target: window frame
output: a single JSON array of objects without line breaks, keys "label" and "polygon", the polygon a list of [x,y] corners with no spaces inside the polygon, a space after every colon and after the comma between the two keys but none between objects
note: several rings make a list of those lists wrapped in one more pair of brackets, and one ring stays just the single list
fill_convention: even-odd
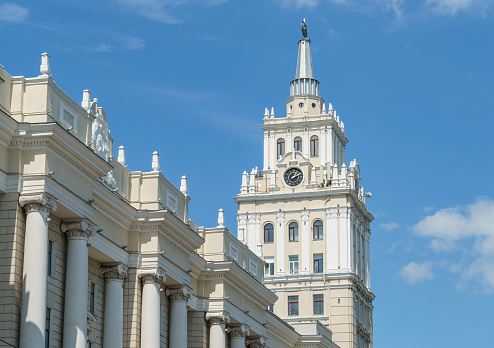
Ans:
[{"label": "window frame", "polygon": [[[270,223],[266,223],[264,226],[263,230],[264,232],[264,243],[274,243],[274,224]],[[268,233],[267,238],[266,237],[266,232]],[[268,227],[271,226],[270,228]]]},{"label": "window frame", "polygon": [[299,314],[299,297],[298,295],[294,295],[292,296],[288,296],[288,302],[287,300],[288,306],[288,316],[298,316]]},{"label": "window frame", "polygon": [[274,264],[274,257],[267,257],[264,259],[265,265],[265,276],[274,276],[275,271]]},{"label": "window frame", "polygon": [[[298,238],[299,234],[298,233],[298,223],[294,221],[291,221],[288,226],[289,238],[289,242],[298,242]],[[294,224],[297,226],[292,226]]]},{"label": "window frame", "polygon": [[[299,260],[298,255],[289,255],[289,273],[290,275],[294,275],[299,274]],[[293,266],[292,268],[292,264],[293,262]],[[290,259],[293,258],[293,260]],[[295,257],[296,259],[296,260],[294,259]]]},{"label": "window frame", "polygon": [[302,151],[302,138],[298,136],[294,138],[294,147],[295,151],[303,152]]},{"label": "window frame", "polygon": [[285,155],[285,139],[283,138],[278,138],[277,141],[277,158],[279,159],[283,156]]},{"label": "window frame", "polygon": [[314,135],[310,137],[310,157],[318,157],[319,155],[319,139],[317,135]]},{"label": "window frame", "polygon": [[97,284],[92,282],[91,281],[90,285],[89,308],[90,313],[96,316],[97,296]]},{"label": "window frame", "polygon": [[[314,221],[312,225],[313,229],[313,240],[323,240],[324,234],[324,224],[322,220],[318,219]],[[316,226],[317,228],[317,239],[316,236]],[[320,225],[316,225],[316,223],[320,223]]]},{"label": "window frame", "polygon": [[[316,253],[314,254],[313,255],[313,273],[323,273],[324,265],[324,258],[322,253]],[[316,256],[318,256],[317,260],[316,257]],[[319,257],[320,255],[320,259]]]},{"label": "window frame", "polygon": [[[316,315],[324,315],[324,294],[314,294],[313,297],[313,314]],[[320,305],[321,312],[316,312],[316,308],[319,308]],[[317,296],[317,301],[316,299]]]}]

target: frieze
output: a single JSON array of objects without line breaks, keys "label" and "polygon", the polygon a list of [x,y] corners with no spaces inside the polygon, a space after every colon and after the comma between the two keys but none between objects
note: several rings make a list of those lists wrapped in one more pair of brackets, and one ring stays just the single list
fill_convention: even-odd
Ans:
[{"label": "frieze", "polygon": [[38,194],[40,195],[23,196],[25,195],[19,197],[19,202],[20,206],[24,208],[26,214],[33,212],[39,211],[44,212],[56,211],[57,207],[56,201],[45,194]]},{"label": "frieze", "polygon": [[81,237],[88,238],[94,235],[94,224],[88,220],[84,219],[73,221],[66,221],[62,222],[61,227],[62,232],[66,233],[68,238],[75,237]]}]

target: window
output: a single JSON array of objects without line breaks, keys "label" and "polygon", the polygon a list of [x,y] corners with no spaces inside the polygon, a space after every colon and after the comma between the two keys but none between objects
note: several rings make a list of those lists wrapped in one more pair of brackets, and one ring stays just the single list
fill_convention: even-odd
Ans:
[{"label": "window", "polygon": [[291,222],[289,225],[289,241],[293,241],[297,242],[298,240],[298,223],[294,222]]},{"label": "window", "polygon": [[274,257],[266,257],[264,261],[265,261],[265,275],[268,276],[273,276],[274,274]]},{"label": "window", "polygon": [[264,242],[267,243],[273,243],[274,241],[274,228],[273,224],[269,223],[264,226]]},{"label": "window", "polygon": [[314,273],[322,273],[323,271],[323,254],[314,254]]},{"label": "window", "polygon": [[288,315],[299,315],[298,296],[288,296]]},{"label": "window", "polygon": [[314,135],[310,139],[310,156],[313,157],[317,157],[319,152],[318,137]]},{"label": "window", "polygon": [[314,314],[324,314],[324,296],[323,294],[313,295],[313,302]]},{"label": "window", "polygon": [[51,276],[52,274],[52,263],[53,247],[53,243],[50,239],[48,242],[48,270],[47,275]]},{"label": "window", "polygon": [[316,240],[322,240],[323,238],[323,222],[320,220],[315,220],[313,224],[313,239]]},{"label": "window", "polygon": [[95,315],[96,307],[96,284],[92,283],[91,282],[90,289],[90,302],[89,300],[90,312],[94,315]]},{"label": "window", "polygon": [[273,305],[269,305],[267,309],[272,312],[273,312]]},{"label": "window", "polygon": [[45,338],[45,348],[47,348],[51,347],[50,341],[51,339],[50,335],[51,331],[51,310],[52,309],[48,308],[46,310],[46,319]]},{"label": "window", "polygon": [[302,149],[302,141],[301,137],[296,137],[294,140],[294,145],[295,151],[300,151],[301,153]]},{"label": "window", "polygon": [[298,257],[298,255],[290,255],[289,258],[289,262],[290,274],[298,274],[299,270]]},{"label": "window", "polygon": [[285,143],[284,139],[281,138],[277,140],[277,158],[278,158],[282,157],[285,153]]},{"label": "window", "polygon": [[236,248],[232,245],[230,245],[230,250],[229,255],[233,260],[237,261],[238,256],[238,252],[237,248]]}]

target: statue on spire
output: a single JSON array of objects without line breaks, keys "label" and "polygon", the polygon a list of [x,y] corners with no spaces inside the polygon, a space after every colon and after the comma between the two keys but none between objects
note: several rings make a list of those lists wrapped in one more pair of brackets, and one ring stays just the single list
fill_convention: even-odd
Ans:
[{"label": "statue on spire", "polygon": [[307,37],[308,33],[307,25],[306,22],[305,18],[304,18],[301,24],[302,33],[305,39]]}]

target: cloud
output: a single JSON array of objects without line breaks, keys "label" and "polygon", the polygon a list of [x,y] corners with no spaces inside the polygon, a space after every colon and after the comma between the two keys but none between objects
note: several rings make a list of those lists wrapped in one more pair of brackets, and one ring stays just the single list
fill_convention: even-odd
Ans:
[{"label": "cloud", "polygon": [[278,0],[278,1],[283,7],[287,7],[297,9],[299,9],[303,7],[308,7],[310,8],[315,7],[319,4],[318,0]]},{"label": "cloud", "polygon": [[397,18],[400,19],[403,15],[403,7],[405,0],[386,0],[385,5],[386,10],[391,10],[395,13]]},{"label": "cloud", "polygon": [[399,274],[404,280],[410,284],[415,284],[423,281],[428,280],[434,279],[434,274],[433,276],[431,269],[434,263],[427,261],[429,262],[419,263],[411,262],[405,266],[400,270]]},{"label": "cloud", "polygon": [[0,22],[4,22],[17,23],[25,21],[29,16],[29,10],[26,8],[10,2],[7,2],[0,4]]},{"label": "cloud", "polygon": [[482,292],[490,293],[494,292],[494,201],[486,197],[480,197],[473,204],[441,209],[434,214],[424,218],[413,227],[414,232],[419,235],[430,239],[429,247],[437,252],[445,252],[453,254],[455,259],[462,258],[468,259],[463,266],[460,272],[463,281],[476,281],[481,287]]},{"label": "cloud", "polygon": [[198,3],[207,6],[215,6],[226,2],[229,0],[117,0],[119,4],[122,8],[136,13],[151,20],[168,24],[175,24],[182,23],[182,20],[177,18],[169,13],[169,10],[188,3]]},{"label": "cloud", "polygon": [[481,0],[426,0],[426,5],[431,6],[433,10],[439,13],[447,15],[454,15],[461,11],[466,11],[478,7],[482,7],[486,6],[487,1]]},{"label": "cloud", "polygon": [[380,228],[384,229],[385,231],[389,232],[401,227],[402,226],[395,222],[392,222],[388,223],[382,223],[380,224]]}]

